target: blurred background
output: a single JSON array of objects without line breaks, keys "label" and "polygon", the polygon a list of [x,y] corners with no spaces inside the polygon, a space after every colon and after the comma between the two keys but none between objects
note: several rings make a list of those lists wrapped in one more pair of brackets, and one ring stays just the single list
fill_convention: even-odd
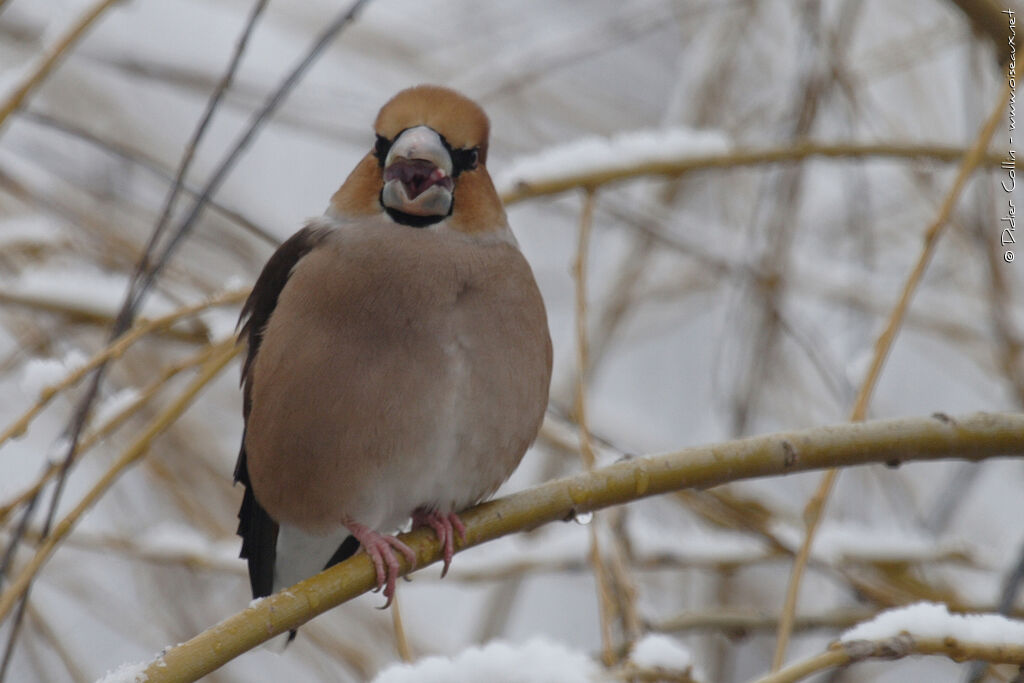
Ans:
[{"label": "blurred background", "polygon": [[[555,352],[551,413],[541,436],[503,493],[582,469],[573,398],[581,373],[599,463],[747,435],[845,422],[878,337],[956,175],[958,164],[1001,99],[1008,19],[990,2],[841,0],[579,0],[514,2],[372,0],[325,50],[247,147],[153,284],[138,319],[168,319],[142,335],[106,370],[55,512],[60,521],[110,472],[118,473],[38,573],[17,634],[10,615],[0,625],[9,681],[90,681],[125,661],[142,661],[247,606],[250,595],[234,527],[242,489],[231,484],[242,424],[237,360],[227,365],[157,439],[139,443],[230,339],[244,293],[277,244],[315,216],[373,142],[371,123],[379,107],[398,90],[423,81],[449,85],[480,101],[493,120],[489,167],[508,203],[510,221],[547,301]],[[186,149],[245,28],[252,1],[133,0],[106,5],[62,59],[0,122],[0,430],[0,530],[8,579],[23,571],[36,552],[72,421],[89,382],[48,392],[105,347],[131,276],[161,213]],[[367,680],[406,655],[453,654],[496,638],[519,644],[539,636],[600,660],[602,618],[589,551],[593,524],[610,569],[613,610],[604,615],[621,675],[629,645],[646,633],[662,633],[690,652],[699,681],[742,681],[769,671],[779,614],[806,501],[821,478],[814,472],[667,496],[485,545],[458,555],[446,580],[431,566],[398,590],[407,644],[400,647],[381,596],[366,595],[309,623],[283,656],[258,648],[208,677],[210,681]],[[1022,551],[1024,464],[995,460],[978,465],[937,463],[845,470],[837,482],[801,593],[790,660],[816,653],[848,626],[886,607],[933,599],[963,610],[994,610]],[[1005,118],[952,213],[880,379],[868,417],[1020,410],[1024,401],[1024,264],[1006,262],[1007,170],[998,165],[1012,146]],[[200,143],[162,241],[165,245],[255,114],[346,3],[272,1],[257,19],[238,69]],[[0,108],[12,98],[96,2],[81,0],[0,0]],[[577,364],[575,259],[586,192],[578,187],[549,192],[529,174],[543,167],[546,182],[594,170],[594,161],[568,145],[604,139],[620,178],[593,193],[593,231],[586,255],[587,367]],[[859,665],[828,678],[846,681],[966,680],[968,667],[933,658]],[[637,131],[636,140],[666,139],[665,158],[707,160],[684,174],[662,173],[620,135]],[[187,317],[173,314],[212,299],[216,302]],[[144,456],[116,471],[126,453]]]}]

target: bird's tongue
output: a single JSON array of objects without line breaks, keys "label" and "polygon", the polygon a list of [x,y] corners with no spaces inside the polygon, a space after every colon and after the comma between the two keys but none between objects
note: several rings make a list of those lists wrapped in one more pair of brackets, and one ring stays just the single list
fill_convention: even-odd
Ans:
[{"label": "bird's tongue", "polygon": [[404,185],[408,199],[414,199],[429,188],[435,185],[440,185],[448,190],[452,190],[452,179],[439,168],[429,161],[417,159],[398,159],[388,166],[384,175],[384,181],[398,180]]}]

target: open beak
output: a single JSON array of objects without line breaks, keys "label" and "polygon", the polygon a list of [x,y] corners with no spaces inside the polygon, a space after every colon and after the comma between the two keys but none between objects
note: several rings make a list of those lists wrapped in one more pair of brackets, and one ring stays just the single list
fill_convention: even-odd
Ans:
[{"label": "open beak", "polygon": [[426,126],[416,126],[401,133],[391,146],[385,160],[384,167],[382,201],[386,208],[406,214],[418,216],[446,216],[450,212],[454,182],[451,177],[453,167],[451,157],[437,132]]}]

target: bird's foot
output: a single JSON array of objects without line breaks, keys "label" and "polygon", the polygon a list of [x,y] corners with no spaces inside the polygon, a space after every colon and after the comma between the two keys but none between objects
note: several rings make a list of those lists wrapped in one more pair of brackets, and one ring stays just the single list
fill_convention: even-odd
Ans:
[{"label": "bird's foot", "polygon": [[346,520],[345,525],[352,534],[360,543],[363,549],[371,559],[376,571],[377,590],[383,589],[383,595],[388,599],[383,608],[389,607],[395,593],[395,587],[400,567],[394,551],[398,550],[408,561],[410,565],[410,571],[416,568],[416,555],[412,549],[394,536],[381,534],[361,524]]},{"label": "bird's foot", "polygon": [[442,514],[436,511],[429,511],[421,508],[413,512],[413,528],[424,527],[428,526],[434,530],[442,546],[444,562],[442,573],[442,578],[446,575],[451,563],[454,552],[454,538],[457,534],[460,541],[464,542],[466,529],[464,524],[456,513]]}]

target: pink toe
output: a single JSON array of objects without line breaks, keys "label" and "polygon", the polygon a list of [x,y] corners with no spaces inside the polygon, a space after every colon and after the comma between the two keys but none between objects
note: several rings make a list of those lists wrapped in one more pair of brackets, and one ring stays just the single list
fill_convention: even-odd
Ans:
[{"label": "pink toe", "polygon": [[446,575],[451,564],[454,553],[454,546],[456,534],[461,542],[465,540],[465,526],[456,513],[442,514],[436,511],[426,511],[419,509],[413,513],[414,527],[428,526],[433,529],[441,546],[443,559],[442,578]]},{"label": "pink toe", "polygon": [[405,544],[394,536],[381,534],[361,524],[347,520],[344,524],[358,541],[371,560],[375,569],[377,590],[383,589],[383,594],[388,599],[384,607],[389,606],[395,593],[396,581],[401,569],[395,550],[399,551],[408,561],[411,569],[415,569],[417,563],[415,553]]},{"label": "pink toe", "polygon": [[460,518],[456,513],[451,513],[450,518],[451,522],[457,532],[460,541],[465,542],[466,527]]}]

